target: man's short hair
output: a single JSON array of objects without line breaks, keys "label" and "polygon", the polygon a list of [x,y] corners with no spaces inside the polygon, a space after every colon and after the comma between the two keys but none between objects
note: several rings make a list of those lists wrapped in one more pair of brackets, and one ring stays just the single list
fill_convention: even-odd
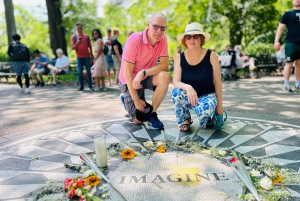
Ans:
[{"label": "man's short hair", "polygon": [[158,15],[159,16],[165,18],[168,23],[167,18],[164,14],[160,12],[155,12],[157,13],[153,13],[149,19],[149,22],[151,22],[152,18]]},{"label": "man's short hair", "polygon": [[80,22],[76,22],[76,25],[75,26],[81,25],[82,27],[82,23]]},{"label": "man's short hair", "polygon": [[35,54],[39,54],[41,52],[38,50],[34,50],[33,54],[34,52],[34,56]]},{"label": "man's short hair", "polygon": [[20,35],[18,34],[14,34],[13,36],[12,34],[12,39],[15,41],[20,41],[21,39]]},{"label": "man's short hair", "polygon": [[59,47],[56,51],[56,53],[60,53],[63,54],[63,50],[60,48]]}]

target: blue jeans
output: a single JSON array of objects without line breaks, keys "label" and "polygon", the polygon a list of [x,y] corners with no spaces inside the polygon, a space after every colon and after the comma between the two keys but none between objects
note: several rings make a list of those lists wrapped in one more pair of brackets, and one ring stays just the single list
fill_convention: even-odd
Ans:
[{"label": "blue jeans", "polygon": [[91,69],[90,62],[90,58],[77,58],[77,65],[78,77],[78,81],[80,85],[80,88],[84,88],[83,79],[83,66],[85,66],[87,73],[88,82],[89,88],[92,88],[92,81],[90,67]]},{"label": "blue jeans", "polygon": [[109,56],[105,55],[106,66],[106,70],[110,70],[111,69],[116,70],[114,63],[114,62],[111,56]]}]

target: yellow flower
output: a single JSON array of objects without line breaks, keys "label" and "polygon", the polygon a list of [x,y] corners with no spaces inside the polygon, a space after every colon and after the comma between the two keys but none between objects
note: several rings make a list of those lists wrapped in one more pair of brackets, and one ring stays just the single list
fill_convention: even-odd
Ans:
[{"label": "yellow flower", "polygon": [[134,151],[135,150],[129,149],[131,148],[126,148],[125,150],[121,152],[121,154],[122,158],[127,159],[133,159],[136,155]]},{"label": "yellow flower", "polygon": [[99,178],[97,177],[99,176],[94,175],[92,176],[91,176],[87,178],[83,181],[86,181],[84,182],[93,187],[99,185],[101,182]]},{"label": "yellow flower", "polygon": [[165,153],[166,152],[165,147],[166,146],[162,145],[158,147],[156,151],[160,153]]},{"label": "yellow flower", "polygon": [[272,183],[275,184],[284,182],[283,181],[283,179],[279,172],[276,172],[276,178],[274,179],[272,179]]}]

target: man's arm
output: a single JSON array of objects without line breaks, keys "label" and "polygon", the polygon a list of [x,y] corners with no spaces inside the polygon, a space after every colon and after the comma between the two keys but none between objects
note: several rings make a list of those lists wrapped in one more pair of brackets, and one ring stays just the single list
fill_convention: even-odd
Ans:
[{"label": "man's arm", "polygon": [[12,57],[12,45],[10,44],[8,48],[7,55],[8,53],[9,57]]},{"label": "man's arm", "polygon": [[139,111],[144,111],[144,107],[146,106],[145,102],[138,97],[137,91],[133,86],[133,74],[134,64],[124,61],[125,65],[125,74],[127,85],[127,87],[130,93],[136,107],[136,109],[141,110]]},{"label": "man's arm", "polygon": [[274,47],[275,50],[279,50],[280,49],[280,45],[281,45],[279,41],[280,38],[286,25],[281,23],[280,22],[275,36]]},{"label": "man's arm", "polygon": [[72,36],[71,41],[71,48],[74,50],[77,48],[78,44],[82,42],[82,41],[77,39],[77,40],[75,43],[74,36]]},{"label": "man's arm", "polygon": [[120,61],[122,60],[122,56],[120,54],[118,47],[118,45],[114,45],[113,47],[116,54],[116,55]]}]

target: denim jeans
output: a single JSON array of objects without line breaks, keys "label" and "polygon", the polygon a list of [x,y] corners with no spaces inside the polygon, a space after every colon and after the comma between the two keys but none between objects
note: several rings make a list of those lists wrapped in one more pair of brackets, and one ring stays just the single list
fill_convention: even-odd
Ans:
[{"label": "denim jeans", "polygon": [[80,85],[80,88],[84,88],[83,77],[83,66],[85,66],[87,73],[88,82],[89,88],[92,88],[92,81],[90,67],[91,69],[90,62],[90,58],[77,58],[77,65],[78,77],[78,81]]}]

